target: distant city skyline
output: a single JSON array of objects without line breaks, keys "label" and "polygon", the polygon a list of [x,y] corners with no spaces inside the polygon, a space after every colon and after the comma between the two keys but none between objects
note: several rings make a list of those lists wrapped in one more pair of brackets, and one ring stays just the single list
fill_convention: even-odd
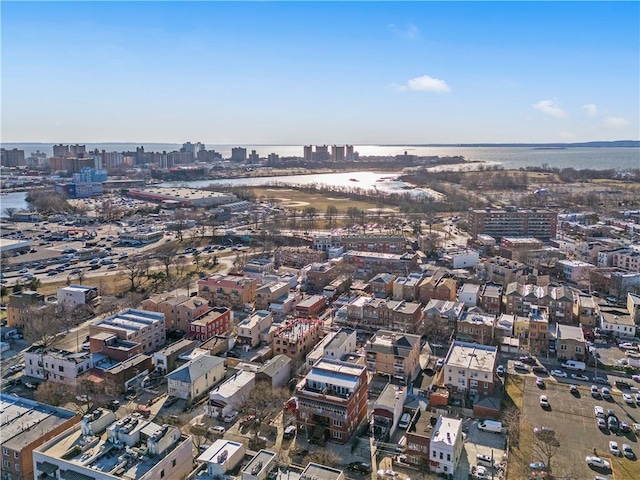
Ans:
[{"label": "distant city skyline", "polygon": [[182,143],[188,138],[214,145],[397,144],[559,143],[639,139],[640,124],[640,4],[634,2],[196,2],[2,2],[2,143],[93,143]]}]

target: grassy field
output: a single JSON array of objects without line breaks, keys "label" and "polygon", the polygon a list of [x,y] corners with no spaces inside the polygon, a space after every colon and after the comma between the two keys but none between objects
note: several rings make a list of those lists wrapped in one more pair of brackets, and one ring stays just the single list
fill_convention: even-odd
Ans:
[{"label": "grassy field", "polygon": [[348,208],[353,207],[367,211],[378,208],[392,208],[395,212],[397,209],[393,207],[387,207],[376,201],[374,197],[371,202],[366,202],[344,198],[339,198],[335,195],[311,194],[288,188],[274,188],[256,187],[251,189],[255,194],[257,199],[273,201],[277,204],[289,208],[297,208],[301,210],[310,205],[314,207],[320,212],[324,212],[329,205],[333,205],[337,207],[341,213],[345,213]]}]

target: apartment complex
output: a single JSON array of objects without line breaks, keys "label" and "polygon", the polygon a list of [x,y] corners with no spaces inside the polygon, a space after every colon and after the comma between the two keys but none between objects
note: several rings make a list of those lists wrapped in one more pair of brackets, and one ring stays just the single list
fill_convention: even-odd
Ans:
[{"label": "apartment complex", "polygon": [[247,345],[251,348],[257,347],[260,343],[262,339],[262,335],[266,336],[273,322],[273,318],[271,313],[265,310],[258,310],[245,319],[240,322],[237,327],[237,343],[243,345]]},{"label": "apartment complex", "polygon": [[558,220],[557,213],[542,209],[518,209],[513,207],[502,209],[474,209],[470,211],[468,221],[471,235],[475,241],[480,233],[498,238],[507,237],[534,237],[540,239],[548,239],[556,236]]},{"label": "apartment complex", "polygon": [[380,374],[392,376],[404,382],[408,382],[414,379],[420,368],[419,360],[420,350],[420,336],[386,330],[378,330],[365,345],[365,354],[367,369],[373,374]]},{"label": "apartment complex", "polygon": [[454,391],[469,393],[473,395],[489,396],[493,394],[494,382],[494,375],[497,357],[497,347],[464,342],[454,341],[451,346],[445,358],[443,367],[445,384]]},{"label": "apartment complex", "polygon": [[25,324],[31,317],[30,311],[35,308],[38,308],[44,305],[45,299],[43,295],[35,291],[25,290],[20,292],[14,293],[9,296],[9,300],[7,306],[7,326],[15,328],[24,328]]},{"label": "apartment complex", "polygon": [[214,274],[197,281],[199,295],[210,301],[217,306],[224,306],[230,308],[242,308],[246,305],[254,302],[256,291],[258,284],[258,279],[246,276],[239,276]]},{"label": "apartment complex", "polygon": [[307,319],[297,318],[288,322],[273,333],[273,346],[274,354],[283,354],[294,360],[303,360],[304,358],[320,340],[323,336],[322,323],[319,319]]},{"label": "apartment complex", "polygon": [[310,371],[296,387],[296,395],[298,399],[298,409],[296,413],[296,417],[298,428],[305,428],[309,438],[316,442],[323,443],[328,440],[343,444],[348,442],[358,426],[366,416],[367,412],[368,380],[368,374],[365,366],[328,359],[320,359],[313,366]]},{"label": "apartment complex", "polygon": [[214,307],[203,315],[189,322],[188,325],[187,336],[198,340],[204,342],[217,335],[221,335],[227,333],[230,329],[233,318],[233,313],[228,307]]},{"label": "apartment complex", "polygon": [[164,314],[159,312],[151,312],[143,310],[132,309],[128,309],[116,314],[105,318],[90,326],[90,335],[102,332],[112,333],[120,339],[141,344],[144,353],[150,353],[164,345],[166,337]]}]

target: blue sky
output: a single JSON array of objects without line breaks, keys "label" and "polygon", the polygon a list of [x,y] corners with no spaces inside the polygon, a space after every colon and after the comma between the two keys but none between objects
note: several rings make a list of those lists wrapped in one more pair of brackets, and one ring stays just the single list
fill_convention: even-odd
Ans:
[{"label": "blue sky", "polygon": [[636,139],[640,138],[640,11],[638,2],[433,2],[219,2],[80,2],[58,3],[1,2],[2,49],[2,142],[101,142],[112,141],[167,142],[201,141],[212,144],[324,144],[542,142]]}]

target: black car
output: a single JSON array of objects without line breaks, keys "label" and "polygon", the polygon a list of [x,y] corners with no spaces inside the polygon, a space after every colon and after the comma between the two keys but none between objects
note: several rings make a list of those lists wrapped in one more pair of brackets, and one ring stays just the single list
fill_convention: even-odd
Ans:
[{"label": "black car", "polygon": [[634,386],[628,382],[620,380],[616,380],[618,381],[615,381],[615,386],[620,389],[630,389]]},{"label": "black car", "polygon": [[368,463],[362,462],[352,462],[348,465],[348,469],[352,471],[367,474],[371,472],[371,467]]},{"label": "black car", "polygon": [[536,365],[532,369],[534,373],[543,374],[547,374],[547,369],[546,371],[545,367]]},{"label": "black car", "polygon": [[233,351],[228,351],[226,355],[231,358],[240,358],[240,355]]},{"label": "black car", "polygon": [[533,365],[537,365],[537,362],[535,358],[528,356],[522,356],[524,357],[520,357],[519,360],[520,361],[526,364]]}]

